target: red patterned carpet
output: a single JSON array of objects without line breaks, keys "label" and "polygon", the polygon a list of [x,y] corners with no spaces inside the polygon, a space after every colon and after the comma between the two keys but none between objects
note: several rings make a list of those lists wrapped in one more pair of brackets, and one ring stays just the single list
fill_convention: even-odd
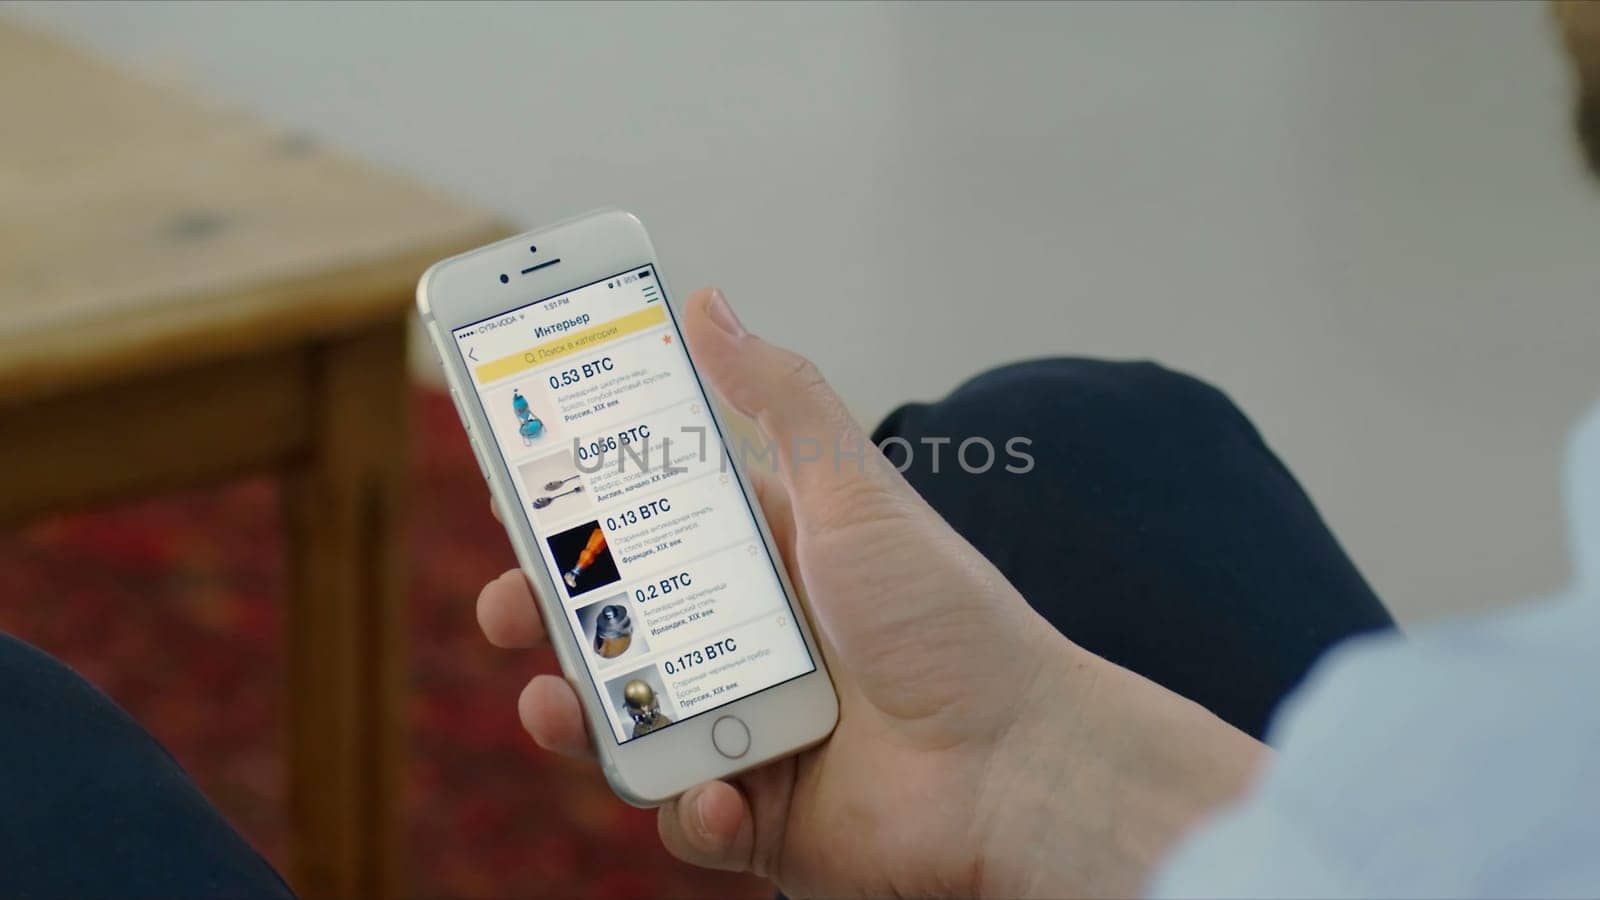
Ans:
[{"label": "red patterned carpet", "polygon": [[[0,533],[0,628],[63,659],[117,700],[166,745],[238,828],[282,869],[287,860],[281,720],[284,707],[280,603],[284,580],[276,485],[266,479],[38,523],[20,532]],[[544,754],[521,730],[515,715],[516,694],[532,672],[555,669],[549,653],[513,653],[489,648],[476,631],[472,602],[482,581],[514,564],[508,542],[487,511],[487,496],[448,399],[420,390],[416,395],[410,631],[412,665],[411,740],[407,787],[409,884],[415,897],[771,897],[771,888],[756,880],[690,869],[660,849],[653,815],[615,801],[595,769]]]}]

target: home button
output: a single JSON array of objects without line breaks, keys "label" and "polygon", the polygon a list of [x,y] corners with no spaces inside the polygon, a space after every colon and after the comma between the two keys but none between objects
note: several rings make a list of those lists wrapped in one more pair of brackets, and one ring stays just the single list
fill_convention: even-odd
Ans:
[{"label": "home button", "polygon": [[715,721],[712,728],[712,739],[715,749],[727,758],[736,759],[743,757],[749,751],[751,740],[749,730],[740,719],[730,716],[722,716]]}]

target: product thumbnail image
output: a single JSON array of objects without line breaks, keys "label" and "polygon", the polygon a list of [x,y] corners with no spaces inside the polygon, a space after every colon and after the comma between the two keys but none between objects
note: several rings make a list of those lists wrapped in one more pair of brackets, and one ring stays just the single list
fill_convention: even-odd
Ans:
[{"label": "product thumbnail image", "polygon": [[[563,497],[579,494],[583,492],[583,486],[579,484],[568,489],[538,497],[533,500],[532,504],[535,509],[545,509],[557,500]],[[556,491],[565,485],[567,481],[578,478],[575,473],[567,479],[547,482],[545,486],[546,490]]]},{"label": "product thumbnail image", "polygon": [[[556,399],[531,383],[510,383],[501,385],[484,394],[482,399],[495,438],[508,460],[523,460],[532,452],[557,450],[566,440],[567,434]],[[576,466],[569,466],[560,476],[574,473]],[[539,484],[554,479],[545,477]],[[529,487],[538,486],[530,482]]]},{"label": "product thumbnail image", "polygon": [[513,411],[518,423],[518,433],[525,446],[531,446],[535,440],[544,434],[544,423],[533,412],[529,403],[519,390],[515,390],[512,399]]},{"label": "product thumbnail image", "polygon": [[637,622],[625,592],[596,601],[577,610],[576,615],[587,646],[595,655],[609,664],[644,655],[649,650],[641,622]]},{"label": "product thumbnail image", "polygon": [[653,665],[607,682],[607,693],[625,723],[631,727],[631,737],[639,737],[671,724],[673,720],[663,709],[665,705],[665,694],[658,672]]},{"label": "product thumbnail image", "polygon": [[517,469],[525,494],[529,499],[529,505],[539,523],[546,528],[592,514],[595,505],[569,450],[564,449],[522,464]]},{"label": "product thumbnail image", "polygon": [[604,658],[614,658],[626,652],[632,641],[632,623],[626,609],[619,605],[607,605],[601,609],[597,619],[595,637],[593,643],[596,653]]},{"label": "product thumbnail image", "polygon": [[556,534],[546,541],[558,566],[569,597],[576,597],[586,592],[621,580],[618,569],[607,545],[605,534],[596,520]]}]

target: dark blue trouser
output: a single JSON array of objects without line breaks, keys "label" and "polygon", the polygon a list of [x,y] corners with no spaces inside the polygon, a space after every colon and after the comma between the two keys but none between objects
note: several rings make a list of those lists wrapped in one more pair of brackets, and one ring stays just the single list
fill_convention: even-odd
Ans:
[{"label": "dark blue trouser", "polygon": [[291,894],[272,868],[226,822],[168,754],[148,733],[99,691],[53,658],[5,635],[0,635],[0,896],[31,900],[91,898],[280,898]]},{"label": "dark blue trouser", "polygon": [[[1240,411],[1217,388],[1153,364],[1074,359],[1049,359],[1012,365],[980,375],[935,404],[909,404],[892,413],[873,435],[875,442],[900,437],[885,453],[898,465],[905,462],[905,442],[913,450],[906,478],[941,515],[982,552],[1056,628],[1081,646],[1182,694],[1255,737],[1262,736],[1271,712],[1322,652],[1346,637],[1395,625],[1387,612],[1325,526],[1306,494]],[[961,441],[984,437],[997,449],[996,464],[983,474],[965,473],[953,455]],[[1033,471],[1018,475],[1004,471],[1006,440],[1029,437]],[[946,438],[937,474],[925,439]],[[975,468],[985,460],[975,445],[968,456]]]},{"label": "dark blue trouser", "polygon": [[[902,406],[879,427],[874,439],[901,438],[888,452],[897,462],[913,447],[907,478],[954,527],[989,557],[1052,623],[1079,644],[1191,698],[1248,732],[1259,736],[1272,709],[1323,651],[1344,637],[1394,624],[1295,482],[1239,411],[1213,387],[1152,365],[1061,359],[1012,365],[977,377],[939,403]],[[289,893],[280,878],[228,825],[163,749],[119,708],[62,664],[0,634],[0,896],[24,898],[284,897]],[[954,458],[959,444],[971,437],[987,438],[997,451],[996,463],[983,474],[966,474]],[[1026,474],[1006,473],[1006,441],[1026,437],[1034,468]],[[928,439],[949,438],[936,473]]]}]

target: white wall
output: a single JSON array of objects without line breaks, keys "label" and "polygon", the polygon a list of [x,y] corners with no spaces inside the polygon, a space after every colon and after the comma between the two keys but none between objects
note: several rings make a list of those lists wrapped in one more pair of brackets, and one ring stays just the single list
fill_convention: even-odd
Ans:
[{"label": "white wall", "polygon": [[1558,585],[1565,576],[1556,476],[1562,436],[1599,387],[1600,195],[1585,184],[1567,140],[1566,79],[1542,4],[1133,5],[600,5],[512,6],[56,5],[13,8],[116,55],[186,77],[196,86],[535,225],[605,204],[634,209],[649,223],[676,285],[722,284],[750,326],[813,355],[867,421],[906,398],[934,398],[977,369],[1020,357],[1066,353],[1156,358],[1219,382],[1246,408],[1297,472],[1378,590],[1406,620],[1489,607]]}]

